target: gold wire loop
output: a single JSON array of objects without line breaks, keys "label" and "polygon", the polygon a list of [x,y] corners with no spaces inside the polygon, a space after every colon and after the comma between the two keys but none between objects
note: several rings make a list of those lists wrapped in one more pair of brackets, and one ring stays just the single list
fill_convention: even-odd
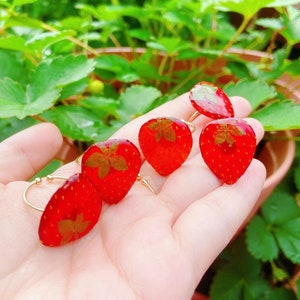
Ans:
[{"label": "gold wire loop", "polygon": [[75,160],[76,164],[81,165],[81,162],[82,154],[78,156],[77,156]]},{"label": "gold wire loop", "polygon": [[156,194],[156,192],[155,191],[147,179],[143,178],[141,174],[138,174],[137,178],[137,182],[138,180],[142,185],[147,187],[155,196]]},{"label": "gold wire loop", "polygon": [[190,118],[189,118],[187,122],[190,123],[194,121],[197,117],[201,115],[202,114],[198,111],[195,111]]},{"label": "gold wire loop", "polygon": [[189,121],[182,120],[182,122],[184,122],[190,129],[191,133],[194,133],[196,130],[196,126],[192,123]]},{"label": "gold wire loop", "polygon": [[[32,203],[28,200],[28,193],[31,188],[35,186],[40,185],[42,184],[43,180],[43,179],[38,177],[28,185],[25,189],[23,193],[23,199],[26,204],[32,208],[43,213],[44,209],[37,206]],[[67,178],[65,177],[48,175],[47,174],[46,179],[47,183],[51,183],[54,180],[67,180]]]}]

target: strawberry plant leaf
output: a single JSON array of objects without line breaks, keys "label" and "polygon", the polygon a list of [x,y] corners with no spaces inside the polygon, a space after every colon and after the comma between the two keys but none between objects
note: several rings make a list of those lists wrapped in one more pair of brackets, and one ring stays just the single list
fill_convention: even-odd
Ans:
[{"label": "strawberry plant leaf", "polygon": [[288,221],[299,217],[299,209],[296,202],[293,197],[289,194],[282,192],[273,192],[266,202],[265,200],[261,208],[261,213],[263,217],[267,222],[269,224],[283,224]]},{"label": "strawberry plant leaf", "polygon": [[14,6],[20,6],[26,4],[32,3],[38,1],[36,0],[14,0],[13,3]]},{"label": "strawberry plant leaf", "polygon": [[278,257],[279,252],[279,248],[273,235],[270,230],[270,227],[264,219],[259,216],[255,216],[248,225],[246,231],[246,241],[248,250],[254,257],[263,261],[270,261]]},{"label": "strawberry plant leaf", "polygon": [[120,107],[118,112],[120,117],[124,122],[128,122],[133,118],[141,115],[145,113],[149,110],[151,106],[158,97],[161,96],[161,92],[157,88],[153,87],[149,87],[137,85],[127,88],[125,92],[121,95],[119,99],[120,103]]},{"label": "strawberry plant leaf", "polygon": [[118,55],[112,54],[110,55],[106,55],[100,56],[95,59],[96,63],[95,68],[95,73],[101,77],[99,78],[106,79],[116,79],[122,82],[131,82],[139,79],[139,77],[136,73],[131,66],[129,61]]},{"label": "strawberry plant leaf", "polygon": [[[263,260],[270,260],[276,258],[277,251],[275,246],[274,239],[276,240],[276,244],[288,259],[295,263],[300,263],[300,255],[299,251],[300,245],[300,209],[292,196],[281,192],[273,192],[266,202],[262,205],[261,210],[262,218],[256,216],[249,224],[247,228],[247,243],[249,251],[255,256]],[[255,239],[255,231],[257,236],[258,237],[263,236],[262,241],[266,244],[260,245]],[[270,249],[267,251],[262,248],[269,244]]]},{"label": "strawberry plant leaf", "polygon": [[299,4],[299,0],[274,0],[268,5],[266,6],[273,7],[283,7],[296,4]]},{"label": "strawberry plant leaf", "polygon": [[251,117],[255,118],[261,122],[264,127],[265,131],[277,131],[282,130],[295,129],[300,127],[300,104],[295,104],[291,101],[282,101],[280,102],[275,102],[253,113]]},{"label": "strawberry plant leaf", "polygon": [[277,288],[270,291],[265,295],[260,298],[260,300],[275,300],[273,299],[280,300],[295,300],[295,297],[293,292],[282,287],[281,288]]},{"label": "strawberry plant leaf", "polygon": [[299,193],[300,191],[300,165],[298,165],[295,170],[294,173],[294,179],[296,187]]},{"label": "strawberry plant leaf", "polygon": [[224,87],[224,92],[229,96],[241,96],[245,98],[249,101],[251,105],[253,110],[254,110],[267,100],[274,98],[277,94],[275,88],[263,82],[258,81],[253,81],[242,79],[236,83],[232,82],[228,84]]},{"label": "strawberry plant leaf", "polygon": [[210,295],[210,300],[238,300],[243,299],[254,300],[259,299],[271,289],[268,284],[260,275],[260,263],[248,253],[243,238],[239,237],[223,254],[225,259],[229,260],[221,267],[217,273],[211,286]]},{"label": "strawberry plant leaf", "polygon": [[300,216],[296,219],[294,219],[280,225],[280,227],[276,228],[275,232],[274,232],[279,244],[281,249],[285,256],[291,260],[293,262],[297,264],[300,264],[300,251],[299,253],[300,245]]},{"label": "strawberry plant leaf", "polygon": [[25,52],[29,52],[29,51],[25,44],[26,44],[26,40],[24,38],[17,36],[8,36],[10,37],[1,38],[0,41],[0,48],[5,49],[18,51]]},{"label": "strawberry plant leaf", "polygon": [[30,52],[37,54],[41,53],[43,51],[51,45],[66,39],[71,36],[72,36],[76,33],[75,32],[70,30],[63,30],[65,31],[49,32],[44,32],[36,35],[29,40],[26,41],[26,46],[31,50]]},{"label": "strawberry plant leaf", "polygon": [[270,5],[275,1],[273,0],[263,0],[259,1],[253,0],[222,0],[218,2],[220,9],[225,10],[230,10],[230,11],[238,13],[242,15],[246,18],[250,18],[255,14],[262,8],[268,5]]},{"label": "strawberry plant leaf", "polygon": [[26,87],[23,87],[18,83],[8,78],[0,81],[0,104],[1,106],[0,117],[12,117],[14,116],[21,119],[27,116],[39,114],[53,106],[56,101],[59,97],[62,87],[69,84],[77,81],[87,76],[93,70],[93,61],[89,60],[83,55],[75,57],[72,54],[64,58],[57,58],[48,62],[43,62],[38,66],[36,70],[32,75],[29,83]]},{"label": "strawberry plant leaf", "polygon": [[63,135],[70,137],[72,139],[82,141],[96,141],[98,138],[98,132],[104,131],[107,127],[99,118],[97,114],[94,112],[79,106],[74,106],[70,105],[68,106],[58,106],[48,111],[44,112],[41,116],[47,120],[53,122],[58,126],[61,131]]},{"label": "strawberry plant leaf", "polygon": [[59,57],[52,60],[46,62],[42,62],[37,68],[36,72],[33,74],[31,83],[32,89],[42,89],[53,87],[64,86],[71,83],[75,82],[87,76],[94,68],[94,61],[89,59],[84,55],[75,56],[71,55],[68,55],[64,57]]},{"label": "strawberry plant leaf", "polygon": [[8,78],[0,81],[0,104],[1,108],[0,113],[0,117],[5,118],[12,117],[16,117],[22,119],[29,115],[36,115],[52,106],[59,95],[60,89],[58,88],[53,88],[46,90],[34,94],[30,93],[30,90],[25,91],[23,87],[18,83]]},{"label": "strawberry plant leaf", "polygon": [[18,56],[16,52],[12,52],[4,50],[0,50],[0,79],[5,79],[3,78],[7,77],[24,85],[27,79],[26,72],[23,63],[19,57]]},{"label": "strawberry plant leaf", "polygon": [[97,110],[98,113],[99,111],[99,115],[105,114],[108,113],[112,115],[117,116],[117,110],[119,103],[116,99],[103,97],[87,97],[79,102],[81,106],[87,108],[91,110]]}]

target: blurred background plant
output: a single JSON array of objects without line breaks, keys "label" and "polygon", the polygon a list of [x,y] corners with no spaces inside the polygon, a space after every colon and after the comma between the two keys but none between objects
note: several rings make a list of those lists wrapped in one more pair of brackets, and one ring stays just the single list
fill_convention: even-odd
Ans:
[{"label": "blurred background plant", "polygon": [[[189,0],[143,0],[129,1],[64,0],[59,2],[32,0],[0,0],[0,140],[38,122],[49,121],[55,123],[68,141],[75,143],[80,152],[93,142],[107,139],[112,133],[132,119],[188,90],[199,81],[206,80],[218,84],[230,95],[241,95],[249,100],[253,109],[252,116],[260,120],[267,132],[300,129],[300,105],[294,102],[300,101],[300,13],[298,1],[288,0],[209,0],[205,1]],[[200,291],[210,292],[211,299],[300,299],[296,292],[299,282],[300,217],[299,212],[299,154],[281,191],[274,193],[251,222],[245,232],[220,257],[212,268],[215,276],[213,281],[204,278],[204,282],[209,281],[208,287],[199,286]],[[285,200],[285,210],[278,209],[280,202]],[[50,168],[58,166],[56,161]]]}]

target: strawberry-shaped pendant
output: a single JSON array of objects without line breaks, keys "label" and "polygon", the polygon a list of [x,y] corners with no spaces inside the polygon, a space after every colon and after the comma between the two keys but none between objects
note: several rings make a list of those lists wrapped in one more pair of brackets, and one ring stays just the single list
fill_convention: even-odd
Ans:
[{"label": "strawberry-shaped pendant", "polygon": [[39,228],[39,237],[42,244],[50,247],[61,246],[78,239],[87,234],[94,226],[98,221],[102,207],[102,201],[99,193],[91,182],[82,174],[74,174],[56,192],[51,198],[46,207],[41,217]]},{"label": "strawberry-shaped pendant", "polygon": [[183,121],[173,118],[166,118],[157,118],[149,120],[141,126],[138,137],[140,146],[145,158],[149,163],[160,175],[165,176],[170,174],[182,165],[187,158],[192,148],[192,135],[189,126]]},{"label": "strawberry-shaped pendant", "polygon": [[255,134],[251,126],[245,120],[234,118],[228,118],[226,119],[216,120],[208,123],[201,133],[199,142],[202,155],[204,160],[214,174],[225,183],[232,184],[236,182],[245,172],[251,162],[256,150],[256,139]]},{"label": "strawberry-shaped pendant", "polygon": [[209,117],[213,119],[218,119],[234,117],[234,112],[233,107],[230,100],[223,90],[217,86],[211,83],[207,82],[199,82],[190,90],[189,97],[191,103],[196,110],[200,113]]},{"label": "strawberry-shaped pendant", "polygon": [[81,161],[82,173],[86,175],[100,193],[102,200],[109,204],[115,204],[122,200],[126,195],[136,180],[141,166],[141,159],[139,151],[133,143],[124,139],[112,139],[105,142],[100,142],[89,147],[84,153]]}]

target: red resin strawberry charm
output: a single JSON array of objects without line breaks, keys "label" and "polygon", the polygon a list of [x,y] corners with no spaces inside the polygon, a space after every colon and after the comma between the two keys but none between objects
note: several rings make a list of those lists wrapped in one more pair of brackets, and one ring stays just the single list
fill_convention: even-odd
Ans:
[{"label": "red resin strawberry charm", "polygon": [[189,97],[192,105],[199,112],[213,119],[218,119],[234,117],[234,111],[230,100],[223,90],[215,85],[211,83],[207,82],[200,82],[194,86],[190,91]]},{"label": "red resin strawberry charm", "polygon": [[93,145],[84,152],[81,163],[82,169],[82,173],[86,175],[92,182],[100,193],[102,200],[109,204],[115,204],[122,200],[126,195],[136,180],[141,166],[141,159],[139,151],[134,144],[127,140],[123,139],[112,139],[105,142],[101,142]]},{"label": "red resin strawberry charm", "polygon": [[145,158],[154,169],[161,175],[165,176],[170,174],[182,165],[187,158],[192,148],[192,136],[188,125],[183,121],[173,118],[156,118],[150,120],[141,126],[139,133],[139,143]]},{"label": "red resin strawberry charm", "polygon": [[91,182],[82,174],[75,174],[69,178],[62,187],[57,190],[48,203],[42,215],[39,227],[39,237],[42,244],[49,247],[61,246],[65,244],[76,240],[87,234],[94,226],[98,221],[102,207],[102,203],[99,192],[95,188]]},{"label": "red resin strawberry charm", "polygon": [[225,119],[217,120],[208,123],[201,133],[199,142],[202,155],[204,160],[214,174],[225,183],[232,184],[236,182],[244,173],[248,167],[254,155],[256,148],[256,139],[255,134],[251,126],[244,120],[233,118],[229,118]]}]

